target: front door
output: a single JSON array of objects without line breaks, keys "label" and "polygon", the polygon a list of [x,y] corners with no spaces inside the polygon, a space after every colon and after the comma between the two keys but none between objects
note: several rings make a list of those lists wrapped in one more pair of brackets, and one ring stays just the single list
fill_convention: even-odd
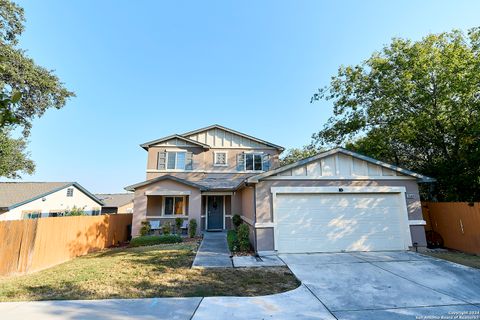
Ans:
[{"label": "front door", "polygon": [[223,222],[224,216],[223,207],[224,209],[223,202],[223,196],[207,196],[207,230],[219,230],[223,229]]}]

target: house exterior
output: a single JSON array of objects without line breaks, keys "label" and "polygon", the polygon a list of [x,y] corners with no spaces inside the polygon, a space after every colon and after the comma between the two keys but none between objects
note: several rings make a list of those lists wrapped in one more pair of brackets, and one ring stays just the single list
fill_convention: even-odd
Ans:
[{"label": "house exterior", "polygon": [[135,193],[132,235],[137,237],[142,220],[172,221],[178,217],[199,220],[199,231],[213,231],[231,229],[231,216],[238,213],[250,228],[252,245],[259,252],[280,252],[284,253],[389,250],[405,250],[414,246],[425,247],[426,243],[418,187],[418,183],[428,183],[435,180],[425,176],[340,148],[333,149],[283,167],[279,167],[279,155],[284,149],[278,145],[217,125],[212,126],[151,141],[141,145],[148,153],[146,180],[125,188]]},{"label": "house exterior", "polygon": [[83,209],[84,212],[90,215],[97,215],[101,214],[101,207],[103,203],[91,193],[76,182],[0,182],[0,220],[11,220],[32,219],[46,217],[54,217],[62,215],[66,210],[70,210],[74,207]]},{"label": "house exterior", "polygon": [[129,214],[133,212],[133,207],[134,193],[118,193],[114,194],[95,194],[95,196],[103,202],[102,210],[102,214]]}]

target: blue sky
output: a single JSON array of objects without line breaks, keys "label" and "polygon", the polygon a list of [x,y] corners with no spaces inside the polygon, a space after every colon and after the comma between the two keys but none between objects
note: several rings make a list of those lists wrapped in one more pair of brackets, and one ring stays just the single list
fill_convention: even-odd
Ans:
[{"label": "blue sky", "polygon": [[27,181],[77,181],[92,192],[122,192],[124,186],[145,180],[146,152],[139,147],[141,143],[175,133],[180,133],[217,123],[289,148],[308,144],[312,134],[322,128],[331,113],[331,102],[309,104],[310,97],[316,88],[326,85],[339,66],[359,63],[394,37],[419,39],[426,34],[473,27],[479,24],[480,1],[197,1],[146,1],[107,0],[43,1],[18,1],[24,7],[27,23],[20,44],[37,63],[56,72],[66,86],[77,94],[62,110],[49,110],[42,118],[34,120],[29,149],[37,166],[35,175],[22,177]]}]

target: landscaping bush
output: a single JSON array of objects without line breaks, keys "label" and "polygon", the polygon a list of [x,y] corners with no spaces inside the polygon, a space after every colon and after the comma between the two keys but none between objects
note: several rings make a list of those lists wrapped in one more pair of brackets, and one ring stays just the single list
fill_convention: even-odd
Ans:
[{"label": "landscaping bush", "polygon": [[181,232],[181,228],[184,220],[181,218],[176,218],[175,221],[175,225],[176,227],[175,232],[176,234],[180,234]]},{"label": "landscaping bush", "polygon": [[239,247],[237,233],[235,230],[228,230],[227,235],[227,241],[230,252],[232,252],[233,253],[238,251],[239,249]]},{"label": "landscaping bush", "polygon": [[197,223],[196,219],[192,218],[189,223],[189,237],[191,238],[195,237],[197,229]]},{"label": "landscaping bush", "polygon": [[176,235],[165,235],[155,236],[151,235],[153,236],[142,236],[134,238],[131,240],[130,245],[131,247],[148,246],[160,244],[165,244],[178,243],[182,242],[182,238],[180,236]]},{"label": "landscaping bush", "polygon": [[151,226],[149,221],[146,220],[141,222],[140,234],[141,236],[145,236],[149,234],[151,230]]},{"label": "landscaping bush", "polygon": [[243,222],[241,216],[237,214],[235,214],[232,218],[232,220],[235,230],[239,229],[238,228],[242,223]]},{"label": "landscaping bush", "polygon": [[172,227],[170,222],[167,222],[161,226],[163,235],[167,235],[171,234],[171,231]]},{"label": "landscaping bush", "polygon": [[248,252],[250,249],[249,230],[249,227],[245,224],[241,224],[238,228],[237,233],[239,250],[243,252]]}]

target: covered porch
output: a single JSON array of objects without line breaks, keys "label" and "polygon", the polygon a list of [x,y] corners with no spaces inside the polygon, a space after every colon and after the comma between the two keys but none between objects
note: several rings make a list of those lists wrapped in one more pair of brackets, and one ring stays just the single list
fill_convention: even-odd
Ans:
[{"label": "covered porch", "polygon": [[[151,194],[146,196],[146,219],[156,226],[160,227],[167,222],[174,227],[176,218],[180,218],[186,221],[195,218],[199,226],[199,231],[217,231],[228,230],[232,228],[232,192],[209,192],[203,193],[199,196],[192,196],[191,192],[173,191],[166,191],[161,194]],[[153,223],[155,221],[159,221],[159,223]]]},{"label": "covered porch", "polygon": [[167,223],[174,227],[177,218],[183,219],[184,225],[192,219],[197,220],[197,233],[204,231],[217,231],[228,230],[232,228],[232,215],[241,213],[241,194],[223,185],[218,186],[220,179],[205,179],[194,182],[167,175],[144,182],[130,187],[130,189],[135,191],[132,236],[139,236],[142,221],[148,221],[161,231],[161,227]]}]

